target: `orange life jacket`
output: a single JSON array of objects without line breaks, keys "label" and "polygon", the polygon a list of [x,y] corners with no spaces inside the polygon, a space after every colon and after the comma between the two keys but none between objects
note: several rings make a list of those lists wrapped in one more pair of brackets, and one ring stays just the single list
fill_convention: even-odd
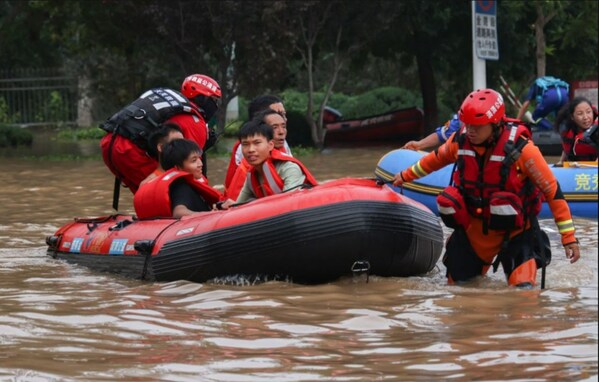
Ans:
[{"label": "orange life jacket", "polygon": [[258,170],[252,167],[247,175],[251,186],[252,191],[257,198],[282,193],[284,186],[284,181],[277,172],[273,161],[290,161],[297,164],[300,168],[305,176],[304,184],[308,184],[315,187],[318,183],[306,167],[297,159],[287,154],[280,152],[279,150],[273,149],[271,153],[271,157],[262,164],[262,167],[264,183],[261,185],[258,178]]},{"label": "orange life jacket", "polygon": [[139,189],[135,194],[133,201],[136,214],[141,219],[161,217],[172,217],[172,209],[169,192],[171,184],[177,179],[182,178],[197,191],[200,196],[210,205],[223,200],[223,196],[219,191],[208,185],[207,178],[197,179],[193,178],[193,174],[173,168],[143,185]]}]

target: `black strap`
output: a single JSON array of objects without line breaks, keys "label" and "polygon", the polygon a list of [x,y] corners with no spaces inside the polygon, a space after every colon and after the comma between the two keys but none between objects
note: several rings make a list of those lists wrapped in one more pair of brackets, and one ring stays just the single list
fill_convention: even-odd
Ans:
[{"label": "black strap", "polygon": [[121,182],[119,178],[115,177],[114,187],[113,194],[113,201],[112,206],[115,211],[118,211],[119,200],[120,196],[120,190]]},{"label": "black strap", "polygon": [[[115,178],[113,194],[113,201],[112,206],[114,210],[118,212],[119,199],[120,195],[120,188],[121,182],[120,177],[116,174]],[[112,159],[112,155],[114,143],[116,139],[117,135],[118,126],[112,133],[112,135],[108,150],[108,161],[110,166],[114,171],[118,172],[114,166]]]},{"label": "black strap", "polygon": [[547,257],[545,251],[545,246],[543,242],[543,238],[538,220],[535,216],[530,218],[532,228],[534,233],[532,236],[533,240],[533,250],[534,248],[534,239],[536,238],[539,244],[542,264],[541,279],[541,289],[545,289],[546,270],[547,262]]}]

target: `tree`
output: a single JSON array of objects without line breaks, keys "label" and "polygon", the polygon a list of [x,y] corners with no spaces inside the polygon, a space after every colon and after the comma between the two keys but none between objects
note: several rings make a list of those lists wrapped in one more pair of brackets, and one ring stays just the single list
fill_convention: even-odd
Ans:
[{"label": "tree", "polygon": [[[310,125],[312,139],[316,147],[320,148],[324,147],[326,131],[323,120],[324,112],[341,70],[350,60],[354,56],[363,51],[369,41],[367,33],[371,25],[360,21],[365,19],[373,22],[372,13],[373,7],[364,7],[361,1],[332,1],[328,2],[314,1],[290,2],[288,12],[296,16],[291,21],[292,25],[299,31],[299,36],[295,41],[295,49],[301,59],[302,66],[306,70],[308,98],[306,112],[306,118]],[[318,88],[325,90],[323,97],[316,106],[315,93]],[[319,77],[324,79],[321,87],[317,85],[317,74],[318,70],[324,70],[325,75]]]}]

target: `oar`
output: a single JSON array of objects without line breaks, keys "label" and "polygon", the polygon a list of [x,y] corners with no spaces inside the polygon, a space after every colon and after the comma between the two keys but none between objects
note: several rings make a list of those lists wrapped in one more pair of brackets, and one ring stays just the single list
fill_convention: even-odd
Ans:
[{"label": "oar", "polygon": [[[509,85],[501,75],[500,74],[500,78],[502,85],[500,85],[501,90],[505,93],[508,99],[512,105],[520,109],[522,107],[522,103],[520,101],[516,96],[512,90]],[[532,115],[528,110],[524,115],[528,121],[533,122],[534,122]]]}]

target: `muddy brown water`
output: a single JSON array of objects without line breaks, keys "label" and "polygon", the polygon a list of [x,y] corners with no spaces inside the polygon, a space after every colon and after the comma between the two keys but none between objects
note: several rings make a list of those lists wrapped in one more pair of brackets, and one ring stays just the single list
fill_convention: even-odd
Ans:
[{"label": "muddy brown water", "polygon": [[[279,282],[245,285],[242,279],[233,284],[176,282],[148,283],[100,273],[46,257],[44,238],[76,216],[94,216],[111,213],[112,178],[100,160],[52,161],[20,158],[8,155],[0,162],[0,381],[371,381],[375,380],[404,381],[596,381],[598,373],[597,220],[575,220],[584,257],[572,266],[565,259],[553,221],[540,222],[552,239],[553,261],[547,271],[547,289],[517,290],[507,288],[501,270],[464,286],[447,286],[442,263],[427,276],[404,278],[356,277],[322,285],[308,286]],[[379,158],[393,147],[353,149],[341,148],[301,158],[320,180],[349,176],[370,177]],[[208,165],[212,184],[221,184],[228,158],[212,158]],[[126,209],[131,209],[131,196],[124,190],[120,204]]]}]

